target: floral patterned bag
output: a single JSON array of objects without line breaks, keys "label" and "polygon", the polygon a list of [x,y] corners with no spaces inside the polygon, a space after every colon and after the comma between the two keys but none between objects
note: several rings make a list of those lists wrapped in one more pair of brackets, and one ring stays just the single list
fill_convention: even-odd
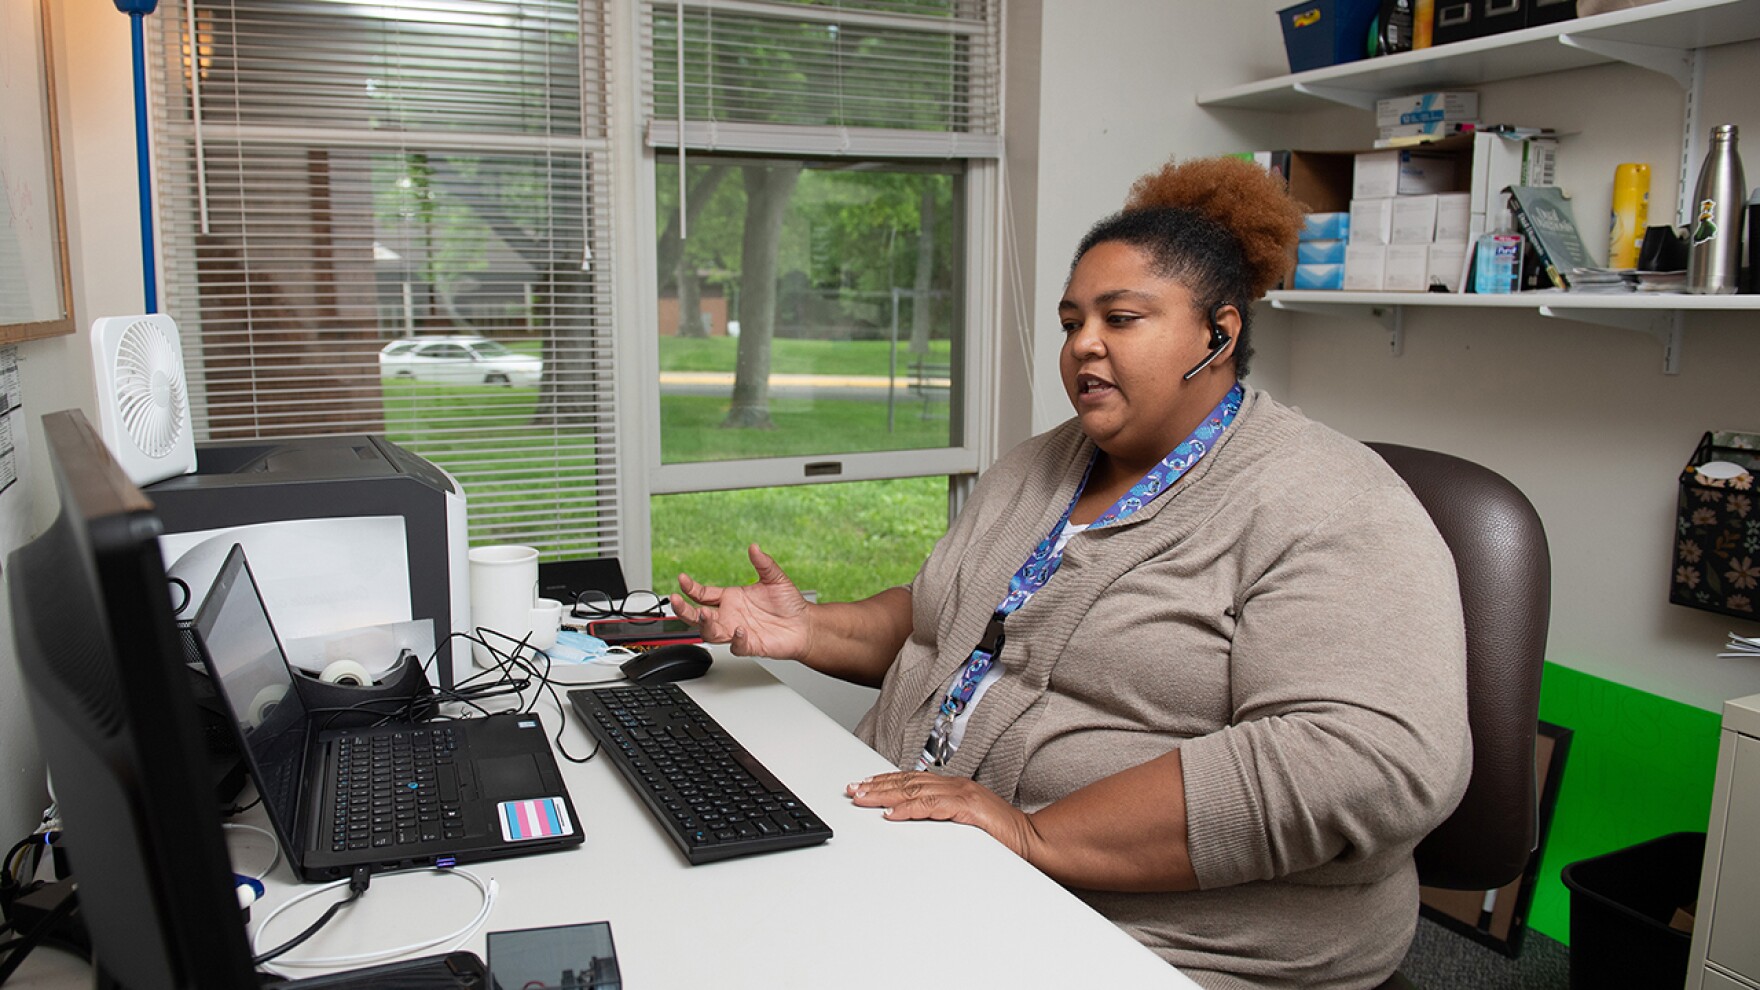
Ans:
[{"label": "floral patterned bag", "polygon": [[1723,431],[1705,433],[1690,461],[1680,474],[1674,565],[1669,598],[1672,603],[1753,619],[1760,616],[1760,514],[1755,479],[1760,472],[1760,434]]}]

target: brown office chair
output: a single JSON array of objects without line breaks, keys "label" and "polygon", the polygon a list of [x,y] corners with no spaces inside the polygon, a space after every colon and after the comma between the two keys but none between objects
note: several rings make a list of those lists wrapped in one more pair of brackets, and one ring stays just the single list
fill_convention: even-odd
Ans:
[{"label": "brown office chair", "polygon": [[[1429,513],[1454,556],[1459,577],[1466,630],[1469,717],[1474,762],[1467,790],[1456,810],[1415,848],[1419,882],[1429,886],[1466,890],[1494,890],[1521,875],[1537,842],[1537,801],[1534,757],[1540,682],[1550,611],[1550,567],[1547,541],[1539,517],[1529,500],[1505,478],[1479,465],[1444,453],[1390,444],[1368,443],[1405,480]],[[1397,971],[1379,990],[1397,990],[1414,986]]]}]

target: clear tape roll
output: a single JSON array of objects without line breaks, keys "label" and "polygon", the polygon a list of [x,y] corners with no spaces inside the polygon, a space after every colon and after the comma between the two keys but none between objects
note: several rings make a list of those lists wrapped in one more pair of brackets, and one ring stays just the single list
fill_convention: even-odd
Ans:
[{"label": "clear tape roll", "polygon": [[363,665],[353,660],[344,659],[328,663],[318,677],[325,683],[356,687],[365,687],[373,684],[373,679]]},{"label": "clear tape roll", "polygon": [[252,700],[246,714],[246,719],[251,728],[262,725],[273,709],[283,698],[287,689],[284,685],[270,685],[259,690]]}]

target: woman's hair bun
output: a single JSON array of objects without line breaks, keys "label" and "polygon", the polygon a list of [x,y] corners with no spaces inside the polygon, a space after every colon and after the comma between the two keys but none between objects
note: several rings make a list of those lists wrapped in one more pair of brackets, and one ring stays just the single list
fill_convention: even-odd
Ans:
[{"label": "woman's hair bun", "polygon": [[1250,275],[1255,297],[1264,295],[1288,274],[1306,209],[1289,196],[1282,178],[1249,161],[1234,157],[1213,157],[1169,163],[1157,171],[1139,178],[1132,186],[1125,207],[1126,212],[1162,208],[1189,209],[1230,231],[1238,242]]}]

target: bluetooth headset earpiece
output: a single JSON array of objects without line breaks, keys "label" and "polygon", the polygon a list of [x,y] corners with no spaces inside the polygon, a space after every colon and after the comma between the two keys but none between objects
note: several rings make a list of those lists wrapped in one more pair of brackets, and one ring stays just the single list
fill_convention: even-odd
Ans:
[{"label": "bluetooth headset earpiece", "polygon": [[1209,352],[1201,361],[1184,375],[1182,380],[1189,381],[1216,360],[1232,341],[1232,337],[1221,327],[1219,318],[1221,310],[1229,304],[1219,302],[1209,311],[1208,324],[1210,329]]}]

